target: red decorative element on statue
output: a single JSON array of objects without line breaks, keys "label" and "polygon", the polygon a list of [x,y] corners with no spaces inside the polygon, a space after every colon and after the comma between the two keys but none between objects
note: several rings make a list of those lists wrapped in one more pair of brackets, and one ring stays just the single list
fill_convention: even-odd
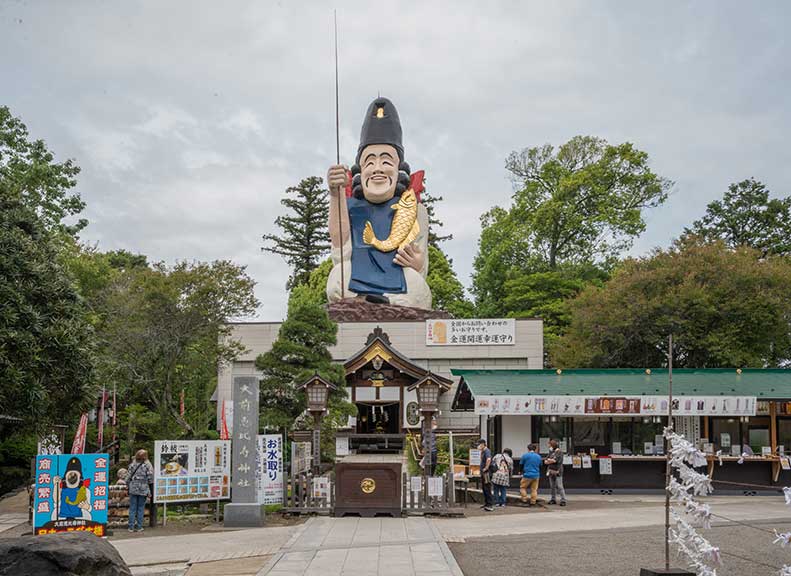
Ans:
[{"label": "red decorative element on statue", "polygon": [[347,181],[348,183],[345,189],[345,193],[347,198],[351,198],[352,196],[352,175],[351,171],[347,170]]},{"label": "red decorative element on statue", "polygon": [[421,194],[425,189],[423,184],[424,180],[424,174],[425,174],[423,170],[419,170],[411,175],[410,183],[410,187],[415,193],[418,202],[421,202]]}]

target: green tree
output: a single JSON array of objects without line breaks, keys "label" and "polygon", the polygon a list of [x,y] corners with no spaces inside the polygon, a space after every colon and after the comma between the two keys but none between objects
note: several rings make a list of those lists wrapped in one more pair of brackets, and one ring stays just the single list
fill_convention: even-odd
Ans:
[{"label": "green tree", "polygon": [[324,307],[316,303],[304,300],[295,300],[290,303],[287,317],[281,326],[278,336],[269,351],[258,356],[256,366],[262,373],[260,393],[261,419],[262,425],[269,428],[288,430],[306,423],[298,420],[306,408],[305,395],[297,391],[297,387],[316,373],[339,388],[330,396],[330,416],[323,420],[329,431],[346,422],[346,416],[356,414],[356,408],[346,401],[344,368],[333,362],[328,347],[336,344],[337,325],[331,321]]},{"label": "green tree", "polygon": [[442,235],[441,230],[445,224],[438,218],[436,211],[436,205],[445,199],[441,196],[433,196],[428,191],[424,191],[421,195],[421,202],[426,209],[429,223],[429,234],[428,241],[429,245],[439,248],[441,242],[452,240],[453,234]]},{"label": "green tree", "polygon": [[281,234],[264,234],[263,240],[271,244],[263,246],[261,250],[282,256],[293,269],[287,284],[288,289],[308,281],[310,274],[318,265],[322,258],[330,249],[327,223],[329,214],[328,190],[322,188],[323,180],[319,177],[308,177],[300,182],[298,186],[286,188],[287,196],[281,200],[282,204],[290,210],[291,214],[279,216],[275,219],[275,225],[281,229]]},{"label": "green tree", "polygon": [[[96,328],[101,340],[102,372],[106,383],[115,382],[125,405],[140,404],[158,415],[160,434],[200,437],[213,427],[214,411],[209,399],[216,386],[218,368],[234,359],[241,351],[241,344],[233,338],[228,321],[253,314],[258,304],[253,292],[254,283],[243,268],[227,261],[217,261],[212,263],[177,263],[173,268],[160,263],[147,267],[140,265],[114,269],[109,285],[96,299],[100,322]],[[186,414],[179,413],[179,397],[184,390]],[[110,263],[116,260],[117,254],[99,255]]]},{"label": "green tree", "polygon": [[326,259],[316,268],[310,273],[308,282],[292,287],[289,296],[288,306],[290,310],[298,302],[311,303],[319,305],[323,305],[327,303],[326,287],[328,277],[333,267],[331,259]]},{"label": "green tree", "polygon": [[730,247],[748,246],[759,250],[762,256],[791,254],[791,196],[783,199],[769,199],[769,192],[762,183],[752,178],[730,185],[722,200],[718,200],[710,203],[703,218],[694,222],[691,228],[685,229],[685,234],[699,236],[708,241],[720,240]]},{"label": "green tree", "polygon": [[3,195],[9,200],[16,199],[20,204],[33,210],[39,216],[41,224],[47,231],[64,231],[73,235],[87,224],[87,220],[81,219],[70,226],[64,225],[63,220],[80,213],[85,205],[78,194],[70,191],[76,184],[76,179],[79,169],[71,159],[60,163],[54,162],[54,156],[43,140],[30,141],[26,126],[17,118],[13,117],[7,107],[0,105],[0,181],[4,182]]},{"label": "green tree", "polygon": [[66,423],[93,404],[96,398],[93,331],[87,320],[87,310],[58,258],[58,248],[46,226],[46,218],[38,211],[24,203],[24,198],[4,178],[0,176],[0,381],[0,413],[23,418],[25,428],[42,430],[52,423]]},{"label": "green tree", "polygon": [[78,195],[71,192],[79,169],[70,159],[58,164],[42,140],[31,141],[26,126],[5,107],[0,107],[0,380],[0,412],[22,417],[28,430],[43,429],[50,423],[66,423],[95,401],[93,331],[86,320],[88,312],[60,260],[61,237],[69,237],[86,224],[84,219],[69,227],[63,221],[80,213],[84,206]]},{"label": "green tree", "polygon": [[791,315],[791,262],[786,258],[771,256],[761,261],[758,250],[745,247],[731,249],[720,243],[706,244],[694,238],[686,238],[667,250],[658,250],[649,257],[626,260],[615,272],[611,280],[602,286],[588,286],[571,304],[571,325],[550,351],[554,364],[561,367],[660,367],[666,364],[665,352],[668,335],[672,332],[675,346],[674,366],[691,368],[742,367],[775,367],[787,364],[791,358],[791,331],[788,326]]},{"label": "green tree", "polygon": [[464,289],[449,261],[441,249],[429,243],[428,250],[429,268],[426,280],[432,293],[432,305],[435,310],[443,310],[449,312],[456,318],[469,318],[473,316],[474,307],[465,294]]},{"label": "green tree", "polygon": [[508,312],[508,317],[523,318],[541,318],[543,322],[545,365],[548,361],[547,352],[568,327],[571,320],[570,303],[588,285],[602,285],[607,279],[607,272],[596,266],[566,266],[559,269],[528,273],[516,273],[505,282],[505,297],[503,305]]}]

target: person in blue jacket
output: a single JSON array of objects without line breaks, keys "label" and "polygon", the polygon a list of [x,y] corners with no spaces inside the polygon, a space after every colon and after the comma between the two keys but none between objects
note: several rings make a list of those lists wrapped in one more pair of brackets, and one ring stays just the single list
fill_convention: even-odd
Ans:
[{"label": "person in blue jacket", "polygon": [[[535,444],[528,444],[528,452],[521,457],[521,464],[523,472],[523,476],[520,482],[520,492],[522,503],[531,506],[535,505],[537,500],[540,474],[540,468],[542,461],[540,455],[536,452],[536,448]],[[530,490],[530,496],[528,501],[528,490]]]}]

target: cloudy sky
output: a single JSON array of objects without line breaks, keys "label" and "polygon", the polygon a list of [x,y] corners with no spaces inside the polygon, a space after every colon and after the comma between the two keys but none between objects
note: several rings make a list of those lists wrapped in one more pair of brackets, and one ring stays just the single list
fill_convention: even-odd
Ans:
[{"label": "cloudy sky", "polygon": [[[407,158],[413,169],[426,169],[429,191],[446,197],[438,212],[455,239],[447,245],[460,277],[468,286],[479,230],[478,216],[494,204],[507,204],[512,190],[503,165],[509,151],[545,143],[561,144],[576,134],[592,134],[616,143],[629,140],[649,153],[654,171],[676,182],[669,202],[647,214],[648,229],[631,250],[635,255],[668,243],[733,181],[755,176],[781,197],[791,194],[790,108],[791,46],[787,33],[791,3],[706,1],[620,2],[454,2],[336,2],[340,29],[341,158],[352,162],[365,108],[378,93],[391,98],[400,110]],[[278,320],[285,314],[287,267],[277,256],[260,253],[261,235],[272,231],[284,189],[309,175],[323,175],[335,156],[332,16],[333,4],[322,2],[1,1],[0,6],[0,102],[25,121],[33,137],[45,139],[60,159],[71,157],[82,167],[78,189],[87,204],[84,239],[106,250],[122,248],[164,261],[229,259],[246,265],[257,283],[261,320]]]}]

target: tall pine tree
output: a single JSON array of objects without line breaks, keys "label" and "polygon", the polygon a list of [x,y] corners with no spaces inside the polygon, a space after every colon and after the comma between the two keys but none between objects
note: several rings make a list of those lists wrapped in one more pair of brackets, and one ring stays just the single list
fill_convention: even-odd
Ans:
[{"label": "tall pine tree", "polygon": [[290,214],[276,217],[275,224],[282,230],[281,234],[266,234],[262,236],[266,244],[261,250],[283,256],[293,270],[287,284],[288,289],[306,283],[309,279],[310,275],[330,249],[327,225],[329,213],[328,191],[322,187],[323,179],[315,176],[303,179],[297,186],[287,188],[286,195],[280,202],[292,212]]}]

